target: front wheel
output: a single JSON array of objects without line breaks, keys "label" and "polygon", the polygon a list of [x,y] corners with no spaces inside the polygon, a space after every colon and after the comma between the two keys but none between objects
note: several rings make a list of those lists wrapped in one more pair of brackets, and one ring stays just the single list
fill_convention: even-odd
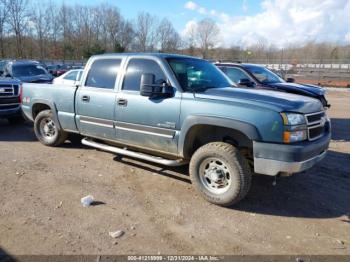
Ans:
[{"label": "front wheel", "polygon": [[205,199],[211,203],[223,206],[230,206],[238,202],[244,198],[248,192],[250,188],[252,176],[251,170],[247,161],[239,152],[235,147],[227,143],[219,142],[213,142],[200,147],[193,155],[190,162],[190,173],[191,179],[196,188]]},{"label": "front wheel", "polygon": [[51,147],[57,146],[64,143],[68,136],[69,135],[58,127],[57,123],[55,123],[51,110],[44,110],[39,113],[36,117],[34,123],[34,128],[35,134],[39,141],[43,144],[47,146],[53,146]]}]

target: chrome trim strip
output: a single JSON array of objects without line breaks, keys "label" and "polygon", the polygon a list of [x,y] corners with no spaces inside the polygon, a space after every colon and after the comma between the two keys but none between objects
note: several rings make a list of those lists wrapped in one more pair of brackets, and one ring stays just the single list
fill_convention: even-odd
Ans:
[{"label": "chrome trim strip", "polygon": [[[16,95],[11,95],[13,96],[0,96],[0,100],[2,98],[17,98],[20,96]],[[4,94],[2,93],[0,93],[0,94]]]},{"label": "chrome trim strip", "polygon": [[167,138],[171,138],[171,139],[175,136],[173,135],[168,135],[162,134],[146,131],[145,131],[134,129],[127,128],[123,127],[115,126],[116,129],[127,131],[139,133],[150,135],[153,135],[162,137]]},{"label": "chrome trim strip", "polygon": [[79,120],[80,123],[84,123],[94,125],[103,127],[114,128],[113,122],[112,120],[108,120],[97,118],[89,117],[85,116],[81,116],[80,115]]},{"label": "chrome trim strip", "polygon": [[172,138],[175,136],[176,130],[163,128],[156,127],[144,125],[129,123],[117,121],[115,121],[114,124],[116,129],[124,130],[128,131],[141,133],[149,135],[153,135],[168,138]]},{"label": "chrome trim strip", "polygon": [[79,118],[79,122],[103,127],[114,128],[120,130],[128,131],[133,132],[140,133],[148,135],[152,135],[166,138],[173,139],[176,133],[176,130],[163,128],[155,127],[144,125],[115,121],[97,118],[84,116],[80,116]]},{"label": "chrome trim strip", "polygon": [[80,120],[80,123],[90,124],[103,127],[113,128],[113,126],[105,124],[103,124],[95,122],[83,120]]},{"label": "chrome trim strip", "polygon": [[325,111],[321,111],[313,113],[305,114],[305,116],[314,116],[312,115],[322,114],[323,113],[324,115]]},{"label": "chrome trim strip", "polygon": [[20,103],[11,103],[9,104],[0,104],[0,106],[7,106],[16,105],[20,105]]}]

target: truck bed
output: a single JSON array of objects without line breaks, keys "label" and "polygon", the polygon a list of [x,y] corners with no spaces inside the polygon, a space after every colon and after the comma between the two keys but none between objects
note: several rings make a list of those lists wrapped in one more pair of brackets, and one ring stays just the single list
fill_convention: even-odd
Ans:
[{"label": "truck bed", "polygon": [[30,120],[34,121],[33,112],[35,108],[31,109],[33,104],[43,102],[41,103],[49,104],[52,110],[56,113],[62,128],[73,131],[77,131],[75,120],[75,99],[77,87],[49,84],[39,84],[23,83],[23,100],[22,109],[24,113]]}]

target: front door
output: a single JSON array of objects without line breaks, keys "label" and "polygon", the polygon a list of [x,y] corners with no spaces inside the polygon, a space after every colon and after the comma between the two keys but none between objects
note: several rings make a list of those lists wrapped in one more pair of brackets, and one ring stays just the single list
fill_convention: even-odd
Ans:
[{"label": "front door", "polygon": [[157,84],[169,80],[161,63],[154,59],[150,58],[131,58],[127,66],[125,76],[120,91],[117,96],[116,117],[115,127],[117,131],[117,139],[127,144],[137,146],[142,148],[177,154],[177,147],[180,109],[181,93],[174,90],[174,96],[167,98],[151,98],[140,95],[140,87],[141,75],[145,73],[155,74]]},{"label": "front door", "polygon": [[93,61],[87,75],[82,87],[78,89],[76,97],[76,121],[79,131],[85,135],[100,138],[115,139],[116,133],[114,127],[116,96],[116,92],[115,88],[117,84],[119,68],[122,60],[115,58],[99,58]]}]

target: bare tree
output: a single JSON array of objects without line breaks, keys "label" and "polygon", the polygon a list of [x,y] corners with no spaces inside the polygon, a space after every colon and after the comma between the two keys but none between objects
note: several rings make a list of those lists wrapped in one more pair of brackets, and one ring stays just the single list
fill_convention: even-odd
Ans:
[{"label": "bare tree", "polygon": [[209,50],[212,48],[214,48],[218,39],[220,31],[218,27],[214,21],[208,18],[205,18],[197,23],[196,34],[196,38],[198,45],[201,50],[201,51],[203,58],[206,58]]},{"label": "bare tree", "polygon": [[28,22],[28,9],[27,11],[28,1],[26,0],[8,0],[7,6],[8,8],[8,17],[10,26],[13,31],[15,35],[16,41],[16,48],[17,56],[22,57],[23,57],[24,54],[23,49],[23,34],[25,29]]},{"label": "bare tree", "polygon": [[71,40],[72,40],[73,36],[74,36],[72,33],[73,25],[72,21],[73,22],[72,18],[74,17],[74,13],[71,7],[64,4],[60,7],[58,19],[59,19],[62,43],[63,47],[63,59],[71,58],[74,52],[74,46]]},{"label": "bare tree", "polygon": [[114,51],[119,51],[117,47],[121,46],[119,38],[122,26],[123,20],[122,22],[122,18],[118,9],[114,7],[110,7],[107,12],[105,22],[106,22],[107,36],[111,44],[111,49]]},{"label": "bare tree", "polygon": [[179,35],[174,28],[172,24],[168,19],[164,18],[160,23],[157,30],[160,49],[162,52],[166,52],[173,51],[178,49],[181,43],[181,39]]},{"label": "bare tree", "polygon": [[0,49],[1,57],[5,57],[4,40],[5,29],[5,25],[7,21],[8,8],[7,5],[7,0],[1,0],[0,3]]},{"label": "bare tree", "polygon": [[149,14],[150,13],[143,12],[138,15],[135,25],[135,44],[137,49],[143,52],[148,51],[153,51],[156,44],[156,38],[157,34],[156,29],[156,22],[157,24],[156,18]]},{"label": "bare tree", "polygon": [[42,2],[35,2],[33,6],[32,7],[31,19],[31,23],[35,30],[35,34],[37,38],[38,45],[39,47],[40,59],[44,59],[46,57],[47,43],[48,38],[50,29],[50,23],[49,25],[50,17],[49,19],[50,13],[50,6],[48,5],[42,5]]},{"label": "bare tree", "polygon": [[135,33],[131,22],[126,20],[122,22],[120,34],[120,38],[119,38],[121,46],[124,51],[129,49],[133,41]]}]

